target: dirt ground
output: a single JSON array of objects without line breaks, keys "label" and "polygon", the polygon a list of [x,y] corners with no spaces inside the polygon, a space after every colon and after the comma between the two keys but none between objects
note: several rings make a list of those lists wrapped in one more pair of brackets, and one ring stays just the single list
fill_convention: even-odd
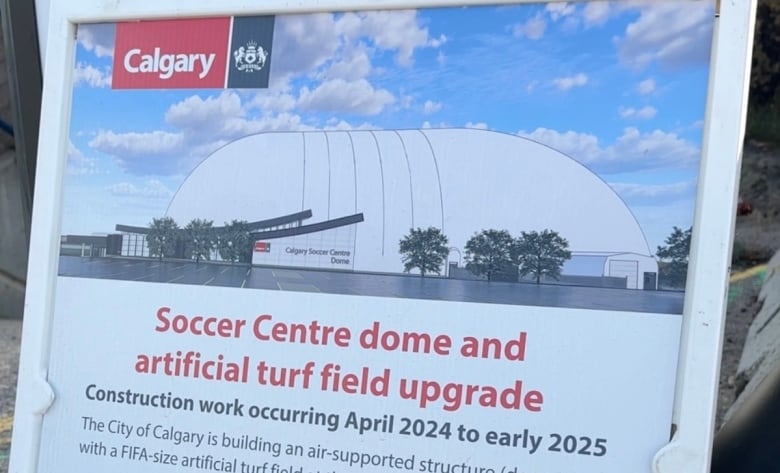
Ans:
[{"label": "dirt ground", "polygon": [[17,320],[0,319],[0,473],[8,472],[8,456],[10,447],[12,420],[16,388],[21,330],[21,322]]},{"label": "dirt ground", "polygon": [[757,298],[763,279],[763,272],[758,272],[749,277],[739,278],[740,274],[765,262],[780,248],[780,167],[780,151],[771,149],[759,143],[751,142],[746,144],[743,158],[740,187],[740,213],[737,217],[734,242],[732,274],[736,275],[731,284],[722,358],[718,412],[718,423],[738,393],[740,383],[735,376],[748,328],[760,308]]}]

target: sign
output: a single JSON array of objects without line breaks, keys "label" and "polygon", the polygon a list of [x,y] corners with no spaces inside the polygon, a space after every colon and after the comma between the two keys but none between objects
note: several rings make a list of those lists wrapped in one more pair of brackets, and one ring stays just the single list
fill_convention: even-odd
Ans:
[{"label": "sign", "polygon": [[267,87],[273,27],[273,17],[242,17],[237,19],[225,18],[116,23],[116,41],[112,71],[112,88],[121,89],[226,88],[254,88]]},{"label": "sign", "polygon": [[257,241],[259,242],[255,242],[254,251],[257,252],[267,253],[270,252],[270,248],[271,246],[270,242],[263,242]]},{"label": "sign", "polygon": [[[13,471],[206,471],[293,473],[336,471],[500,472],[707,471],[713,412],[705,400],[713,391],[724,306],[703,295],[724,288],[728,256],[710,246],[730,239],[726,208],[734,208],[735,164],[742,132],[753,4],[716,11],[708,1],[600,2],[449,6],[407,1],[404,10],[382,10],[390,4],[318,5],[318,14],[279,4],[246,11],[244,4],[122,5],[114,9],[86,0],[52,7],[41,155],[52,159],[39,169],[37,198],[12,461]],[[684,260],[664,257],[693,236],[687,282]],[[660,24],[680,27],[648,37]]]}]

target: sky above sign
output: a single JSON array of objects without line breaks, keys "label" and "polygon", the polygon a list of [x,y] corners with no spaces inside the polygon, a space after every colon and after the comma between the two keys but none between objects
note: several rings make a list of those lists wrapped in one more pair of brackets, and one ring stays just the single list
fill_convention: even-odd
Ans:
[{"label": "sky above sign", "polygon": [[268,89],[220,89],[112,90],[116,26],[112,24],[79,25],[62,234],[112,233],[115,224],[148,225],[152,217],[163,215],[174,193],[193,168],[214,150],[242,136],[263,131],[465,127],[486,129],[528,137],[561,151],[594,171],[624,199],[644,230],[653,251],[676,226],[687,228],[692,222],[706,96],[714,11],[711,1],[652,1],[640,2],[594,2],[305,15],[275,17]]}]

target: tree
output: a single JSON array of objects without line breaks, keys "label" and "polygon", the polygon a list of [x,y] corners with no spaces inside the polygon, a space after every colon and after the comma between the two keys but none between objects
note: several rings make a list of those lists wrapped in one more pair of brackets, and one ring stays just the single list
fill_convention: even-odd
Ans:
[{"label": "tree", "polygon": [[659,269],[659,279],[663,280],[665,284],[671,287],[683,287],[687,276],[688,262],[692,229],[683,230],[675,225],[672,232],[665,240],[666,246],[658,246],[656,254],[664,263]]},{"label": "tree", "polygon": [[218,235],[217,242],[217,246],[220,256],[223,260],[233,262],[251,260],[251,256],[253,243],[248,222],[241,220],[234,220],[229,223],[226,223],[222,230]]},{"label": "tree", "polygon": [[557,280],[560,276],[563,264],[571,257],[571,253],[568,249],[569,245],[567,240],[559,235],[556,231],[546,229],[541,232],[534,231],[528,232],[523,231],[515,243],[515,253],[516,261],[519,266],[519,275],[524,276],[530,274],[535,277],[536,283],[540,283],[542,277],[547,277]]},{"label": "tree", "polygon": [[508,231],[491,229],[480,232],[471,237],[465,245],[466,253],[466,268],[476,275],[485,275],[490,282],[496,273],[506,271],[513,266],[513,252],[514,240]]},{"label": "tree", "polygon": [[422,277],[428,272],[435,272],[440,275],[441,267],[449,253],[447,237],[438,228],[430,227],[424,230],[418,227],[417,229],[411,229],[405,237],[399,241],[399,252],[401,253],[404,264],[404,271],[407,272],[414,268],[419,269]]},{"label": "tree", "polygon": [[165,217],[161,218],[154,218],[149,226],[149,232],[146,238],[148,248],[151,256],[158,256],[161,262],[164,257],[173,255],[175,253],[179,227],[171,217]]},{"label": "tree", "polygon": [[194,219],[189,222],[185,228],[185,232],[187,237],[187,241],[190,246],[191,252],[197,264],[201,258],[206,260],[210,260],[210,254],[215,245],[214,236],[213,221],[202,219]]}]

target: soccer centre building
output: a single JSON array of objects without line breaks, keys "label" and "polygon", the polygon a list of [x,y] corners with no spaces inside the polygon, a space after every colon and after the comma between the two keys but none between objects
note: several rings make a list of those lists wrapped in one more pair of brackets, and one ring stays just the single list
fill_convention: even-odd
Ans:
[{"label": "soccer centre building", "polygon": [[446,270],[465,266],[466,240],[484,229],[507,230],[516,238],[524,231],[554,230],[568,240],[572,257],[562,269],[565,276],[626,278],[625,288],[655,289],[658,267],[639,224],[625,203],[603,180],[575,160],[545,145],[517,136],[476,129],[423,129],[409,130],[269,132],[247,136],[223,146],[208,157],[187,177],[170,203],[167,214],[182,225],[195,218],[213,220],[217,225],[234,219],[272,221],[276,225],[256,231],[252,264],[262,265],[389,273],[404,272],[398,242],[413,228],[437,227],[447,236],[450,249]]}]

